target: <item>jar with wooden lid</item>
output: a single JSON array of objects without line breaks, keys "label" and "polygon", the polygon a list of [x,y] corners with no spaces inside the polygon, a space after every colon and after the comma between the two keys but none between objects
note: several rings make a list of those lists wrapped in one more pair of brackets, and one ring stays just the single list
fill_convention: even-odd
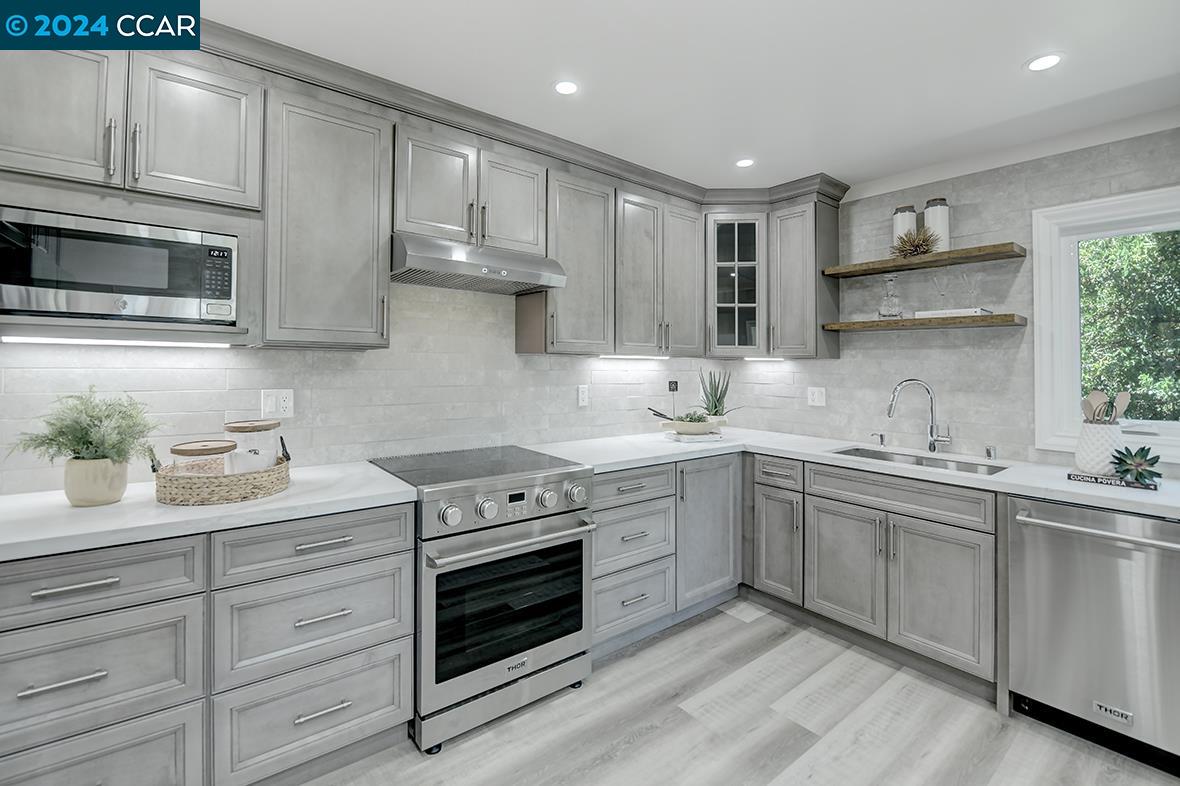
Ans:
[{"label": "jar with wooden lid", "polygon": [[226,474],[226,466],[225,457],[236,449],[237,443],[231,440],[204,440],[176,444],[171,447],[172,465],[175,475],[187,475],[220,476]]},{"label": "jar with wooden lid", "polygon": [[275,465],[279,454],[279,439],[277,430],[281,424],[279,420],[268,419],[230,422],[224,425],[226,440],[237,442],[237,448],[226,457],[227,474],[235,474],[265,470]]}]

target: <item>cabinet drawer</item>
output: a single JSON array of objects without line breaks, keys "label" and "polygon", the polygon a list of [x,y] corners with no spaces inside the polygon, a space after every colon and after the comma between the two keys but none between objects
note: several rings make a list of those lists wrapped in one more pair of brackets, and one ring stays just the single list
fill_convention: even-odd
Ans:
[{"label": "cabinet drawer", "polygon": [[0,635],[0,753],[7,753],[197,698],[204,694],[204,597],[195,597],[18,631]]},{"label": "cabinet drawer", "polygon": [[213,691],[224,690],[413,633],[413,552],[406,553],[216,592],[213,596]]},{"label": "cabinet drawer", "polygon": [[596,475],[593,484],[592,504],[595,510],[604,509],[626,504],[675,494],[675,464],[664,464]]},{"label": "cabinet drawer", "polygon": [[798,491],[803,491],[803,462],[794,460],[760,455],[755,455],[754,460],[754,483],[778,487]]},{"label": "cabinet drawer", "polygon": [[212,699],[214,782],[220,786],[240,786],[292,767],[406,721],[412,716],[413,637],[405,638],[220,695]]},{"label": "cabinet drawer", "polygon": [[593,644],[597,644],[625,632],[674,612],[676,596],[675,557],[669,557],[594,581],[592,587],[594,614]]},{"label": "cabinet drawer", "polygon": [[414,508],[411,504],[332,515],[213,533],[212,538],[212,583],[215,588],[282,576],[412,549],[414,544]]},{"label": "cabinet drawer", "polygon": [[121,786],[201,786],[204,782],[204,701],[199,701],[132,721],[118,724],[8,757],[0,760],[0,786],[62,786],[66,784],[117,784]]},{"label": "cabinet drawer", "polygon": [[0,630],[7,630],[204,591],[206,581],[204,535],[5,563],[0,571]]},{"label": "cabinet drawer", "polygon": [[822,496],[932,521],[936,521],[986,532],[995,532],[995,502],[993,493],[955,486],[808,463],[806,467],[806,493]]},{"label": "cabinet drawer", "polygon": [[676,497],[666,497],[602,511],[594,515],[597,529],[594,535],[594,550],[593,573],[594,578],[606,575],[675,553]]}]

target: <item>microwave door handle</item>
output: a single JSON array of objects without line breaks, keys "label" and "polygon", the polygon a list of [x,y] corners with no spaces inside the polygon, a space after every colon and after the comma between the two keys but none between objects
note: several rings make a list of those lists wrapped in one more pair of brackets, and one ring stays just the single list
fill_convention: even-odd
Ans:
[{"label": "microwave door handle", "polygon": [[424,554],[426,565],[432,569],[440,569],[489,557],[527,549],[539,545],[583,535],[594,531],[597,525],[592,522],[588,522],[583,525],[571,529],[475,550],[468,552],[446,556],[436,556],[428,552]]}]

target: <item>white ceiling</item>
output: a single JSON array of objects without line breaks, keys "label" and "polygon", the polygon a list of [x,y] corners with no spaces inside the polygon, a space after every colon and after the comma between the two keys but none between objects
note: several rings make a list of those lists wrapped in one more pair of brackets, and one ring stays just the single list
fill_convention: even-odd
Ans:
[{"label": "white ceiling", "polygon": [[[201,13],[208,18],[574,141],[706,187],[767,186],[822,171],[854,184],[1180,105],[1180,2],[1173,0],[662,0],[423,0],[413,3],[370,0],[294,3],[287,0],[204,0]],[[1021,64],[1046,51],[1064,52],[1063,64],[1048,72],[1030,73]],[[551,87],[559,79],[572,79],[582,88],[572,97],[559,96]],[[738,170],[732,163],[743,156],[757,160],[753,167]]]}]

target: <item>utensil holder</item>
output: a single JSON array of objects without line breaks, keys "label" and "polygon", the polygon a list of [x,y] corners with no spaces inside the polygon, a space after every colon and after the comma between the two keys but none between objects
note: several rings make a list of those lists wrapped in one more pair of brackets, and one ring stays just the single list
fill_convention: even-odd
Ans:
[{"label": "utensil holder", "polygon": [[1115,451],[1123,447],[1124,438],[1119,423],[1095,423],[1083,422],[1075,451],[1075,466],[1080,472],[1093,475],[1110,476],[1114,474],[1112,456]]}]

